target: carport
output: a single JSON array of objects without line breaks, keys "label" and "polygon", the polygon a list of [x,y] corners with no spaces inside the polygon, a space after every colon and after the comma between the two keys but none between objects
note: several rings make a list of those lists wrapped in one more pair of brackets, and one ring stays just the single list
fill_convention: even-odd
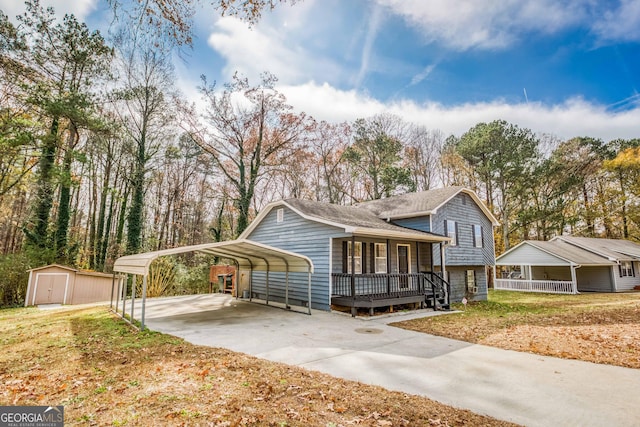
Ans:
[{"label": "carport", "polygon": [[[269,272],[285,273],[285,307],[290,310],[289,299],[289,272],[307,273],[308,280],[307,301],[308,314],[311,315],[311,275],[313,271],[313,263],[308,257],[255,242],[245,239],[239,239],[230,241],[187,246],[124,256],[117,259],[114,265],[111,299],[111,308],[125,319],[127,294],[127,280],[118,281],[117,293],[115,286],[117,273],[142,277],[141,331],[145,327],[145,311],[147,292],[147,280],[151,263],[159,257],[192,252],[199,252],[233,260],[237,267],[236,272],[249,271],[249,300],[252,300],[252,291],[253,273],[257,271],[265,272],[266,290],[266,304],[269,304]],[[130,321],[134,320],[135,292],[136,286],[131,286]],[[119,311],[120,299],[122,303],[121,314]],[[124,284],[121,289],[120,283]]]}]

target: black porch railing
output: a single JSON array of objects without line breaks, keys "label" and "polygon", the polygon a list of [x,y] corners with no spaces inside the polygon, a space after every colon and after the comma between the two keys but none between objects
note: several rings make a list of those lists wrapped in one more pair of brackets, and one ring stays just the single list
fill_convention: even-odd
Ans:
[{"label": "black porch railing", "polygon": [[355,300],[367,300],[392,298],[405,296],[422,295],[432,301],[434,308],[438,305],[449,305],[449,284],[438,273],[432,272],[424,273],[394,274],[354,274],[336,273],[332,274],[332,296],[346,297]]}]

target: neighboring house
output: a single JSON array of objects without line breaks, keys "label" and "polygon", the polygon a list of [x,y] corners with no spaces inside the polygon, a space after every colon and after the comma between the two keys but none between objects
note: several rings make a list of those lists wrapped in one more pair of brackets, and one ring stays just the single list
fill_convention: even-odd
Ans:
[{"label": "neighboring house", "polygon": [[640,245],[626,240],[577,237],[569,236],[558,236],[549,241],[524,241],[500,256],[496,260],[496,266],[507,269],[501,278],[496,278],[495,288],[536,292],[575,293],[586,291],[609,292],[618,292],[630,290],[640,285]]},{"label": "neighboring house", "polygon": [[[307,256],[313,261],[314,269],[311,279],[311,307],[328,310],[334,305],[352,307],[352,314],[359,307],[369,308],[407,304],[420,304],[441,298],[440,302],[459,301],[466,295],[478,299],[486,299],[487,276],[486,267],[494,264],[493,226],[498,223],[475,193],[461,186],[408,194],[360,204],[356,206],[346,206],[296,199],[289,199],[272,203],[263,210],[239,238],[246,239]],[[265,282],[277,283],[286,279],[274,273],[267,280],[252,280],[251,297],[283,301],[283,295],[277,295],[278,285],[266,290]],[[288,300],[293,304],[305,305],[306,301],[307,277],[297,273],[291,273]],[[425,301],[425,294],[432,298]]]},{"label": "neighboring house", "polygon": [[56,264],[30,269],[25,302],[25,306],[44,304],[78,304],[109,301],[112,297],[112,290],[114,283],[114,275],[95,272],[83,271],[73,268]]}]

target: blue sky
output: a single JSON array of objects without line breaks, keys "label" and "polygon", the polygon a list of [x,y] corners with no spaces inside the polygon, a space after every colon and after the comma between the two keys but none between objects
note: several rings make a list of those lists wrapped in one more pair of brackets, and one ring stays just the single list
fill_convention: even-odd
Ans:
[{"label": "blue sky", "polygon": [[[500,0],[304,0],[292,6],[284,5],[266,13],[260,23],[252,28],[234,18],[221,18],[215,10],[204,6],[196,16],[194,50],[175,62],[178,87],[190,98],[197,98],[196,88],[201,73],[218,82],[227,82],[236,70],[256,82],[261,71],[270,71],[279,77],[279,87],[294,107],[321,120],[348,121],[382,112],[390,112],[444,133],[459,135],[479,122],[503,119],[541,134],[553,135],[564,139],[576,136],[591,136],[605,139],[640,137],[640,0],[597,1],[591,0]],[[41,0],[45,4],[52,4],[60,14],[71,11],[94,27],[106,30],[110,21],[105,0]],[[19,12],[19,1],[0,0],[0,8],[11,16]]]}]

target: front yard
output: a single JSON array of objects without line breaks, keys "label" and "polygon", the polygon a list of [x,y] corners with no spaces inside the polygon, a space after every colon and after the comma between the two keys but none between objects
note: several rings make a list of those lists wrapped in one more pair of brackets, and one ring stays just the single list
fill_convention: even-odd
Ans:
[{"label": "front yard", "polygon": [[253,426],[451,426],[456,425],[509,426],[513,424],[445,405],[425,398],[340,379],[324,374],[268,361],[226,350],[192,345],[172,336],[147,331],[136,333],[120,320],[115,320],[106,308],[69,308],[53,311],[24,308],[0,311],[0,405],[64,405],[65,425],[158,426],[162,425]]},{"label": "front yard", "polygon": [[462,304],[454,304],[453,308],[461,312],[447,315],[394,323],[395,326],[427,333],[500,348],[570,359],[635,368],[640,368],[640,292],[609,294],[584,293],[577,295],[561,295],[526,293],[490,290],[488,302],[470,302],[465,308]]}]

